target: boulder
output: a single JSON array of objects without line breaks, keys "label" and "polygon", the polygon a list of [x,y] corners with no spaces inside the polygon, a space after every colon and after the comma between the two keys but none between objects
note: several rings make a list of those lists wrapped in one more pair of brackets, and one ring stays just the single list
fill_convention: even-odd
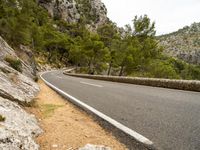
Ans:
[{"label": "boulder", "polygon": [[0,146],[1,150],[38,150],[39,146],[34,142],[34,138],[39,135],[42,131],[38,125],[36,120],[34,116],[27,113],[18,105],[17,104],[6,99],[0,97],[0,115],[4,116],[5,117],[5,121],[4,122],[0,122]]},{"label": "boulder", "polygon": [[101,145],[97,145],[87,144],[85,147],[81,148],[78,149],[80,150],[111,150],[111,148]]}]

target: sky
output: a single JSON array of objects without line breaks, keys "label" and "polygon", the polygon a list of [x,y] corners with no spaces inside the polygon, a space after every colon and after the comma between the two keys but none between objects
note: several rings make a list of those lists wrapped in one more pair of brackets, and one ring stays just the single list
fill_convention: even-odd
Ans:
[{"label": "sky", "polygon": [[108,10],[108,17],[120,27],[122,27],[127,24],[131,24],[133,19],[134,19],[134,16],[138,15],[138,16],[146,14],[151,18],[151,20],[156,22],[156,27],[157,35],[159,35],[169,33],[177,30],[187,25],[190,25],[195,22],[200,22],[200,0],[102,0],[102,1],[106,6]]}]

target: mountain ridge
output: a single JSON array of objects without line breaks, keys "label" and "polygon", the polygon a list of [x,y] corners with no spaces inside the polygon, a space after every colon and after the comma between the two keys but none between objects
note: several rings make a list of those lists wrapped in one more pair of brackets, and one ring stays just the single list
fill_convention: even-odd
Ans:
[{"label": "mountain ridge", "polygon": [[189,26],[185,26],[184,28],[180,29],[177,31],[167,34],[159,36],[158,35],[158,39],[160,43],[164,48],[164,53],[170,56],[176,57],[185,61],[193,64],[200,65],[200,23],[193,23],[193,24]]},{"label": "mountain ridge", "polygon": [[88,29],[89,29],[92,31],[96,30],[100,25],[102,25],[108,21],[107,12],[107,10],[105,6],[101,1],[102,0],[38,0],[38,3],[46,9],[50,15],[52,17],[55,19],[61,19],[67,22],[68,23],[77,23],[81,21],[86,23]]}]

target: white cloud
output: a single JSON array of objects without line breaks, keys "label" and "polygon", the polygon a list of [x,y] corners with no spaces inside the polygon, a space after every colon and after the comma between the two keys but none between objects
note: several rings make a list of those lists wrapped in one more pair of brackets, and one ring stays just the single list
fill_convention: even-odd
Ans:
[{"label": "white cloud", "polygon": [[152,20],[156,22],[156,29],[158,34],[162,34],[172,32],[194,22],[200,22],[200,0],[102,0],[105,4],[108,10],[108,15],[111,20],[115,22],[120,26],[124,26],[126,24],[130,24],[133,19],[135,15],[139,15],[147,14]]}]

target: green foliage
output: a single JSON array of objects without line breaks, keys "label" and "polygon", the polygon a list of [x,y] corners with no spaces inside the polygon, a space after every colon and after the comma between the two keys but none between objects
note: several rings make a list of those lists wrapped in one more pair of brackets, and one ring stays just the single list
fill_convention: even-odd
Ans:
[{"label": "green foliage", "polygon": [[0,117],[0,122],[4,122],[5,120],[5,116],[4,118],[1,114]]},{"label": "green foliage", "polygon": [[7,61],[11,67],[20,72],[22,72],[22,65],[20,60],[15,58],[11,56],[6,56],[5,59],[6,63]]},{"label": "green foliage", "polygon": [[174,79],[178,79],[180,78],[173,66],[173,65],[165,61],[163,62],[159,60],[157,61],[155,61],[150,64],[149,73],[151,77],[158,78]]},{"label": "green foliage", "polygon": [[200,80],[200,67],[199,66],[191,65],[186,65],[186,68],[185,66],[184,70],[181,71],[181,75],[183,79],[184,79],[193,80],[191,79],[195,80],[193,79],[198,80]]},{"label": "green foliage", "polygon": [[[83,73],[98,74],[104,74],[121,75],[151,77],[159,78],[194,79],[200,79],[200,67],[188,64],[179,60],[162,56],[162,51],[163,49],[158,43],[155,36],[155,23],[150,21],[147,15],[134,18],[132,25],[126,25],[123,30],[116,27],[116,25],[110,22],[99,27],[96,33],[92,33],[86,28],[86,24],[97,21],[98,17],[96,14],[95,10],[92,10],[89,0],[77,0],[79,4],[83,5],[78,9],[82,12],[80,22],[70,24],[62,20],[58,17],[53,19],[49,18],[47,11],[38,5],[35,0],[18,0],[18,4],[15,0],[0,1],[0,35],[10,44],[15,48],[19,47],[20,44],[26,45],[33,49],[35,54],[45,56],[47,62],[59,68],[60,64],[77,66]],[[9,62],[12,67],[21,72],[21,62],[13,58],[6,58],[6,61]],[[195,44],[199,44],[196,41]]]},{"label": "green foliage", "polygon": [[96,13],[95,9],[92,9],[91,2],[90,0],[76,0],[79,5],[81,5],[81,7],[78,7],[79,11],[82,12],[81,15],[82,22],[87,23],[85,24],[89,24],[92,22],[90,21],[95,22],[96,22],[98,18],[98,17]]},{"label": "green foliage", "polygon": [[138,19],[138,16],[135,17],[133,21],[134,27],[134,34],[143,38],[148,36],[153,37],[154,37],[156,32],[155,29],[155,25],[154,21],[152,24],[151,22],[147,15],[143,15],[145,16],[140,16]]},{"label": "green foliage", "polygon": [[0,35],[7,40],[10,44],[14,46],[18,46],[20,44],[28,45],[32,44],[32,37],[33,33],[34,32],[31,32],[36,30],[35,28],[43,25],[47,23],[48,18],[48,14],[41,8],[36,4],[34,0],[28,0],[30,1],[22,0],[18,0],[18,2],[15,0],[10,0],[6,1],[1,1],[0,4],[0,10],[1,8],[0,15]]},{"label": "green foliage", "polygon": [[138,18],[137,15],[135,18],[133,22],[133,28],[129,25],[126,26],[125,31],[125,35],[123,39],[122,40],[117,52],[117,57],[121,57],[118,60],[118,64],[121,69],[119,75],[128,75],[132,74],[133,71],[139,71],[143,72],[147,71],[147,67],[146,67],[150,62],[153,59],[155,59],[160,56],[162,48],[158,46],[158,44],[155,38],[155,30],[154,23],[151,23],[149,18],[145,15]]}]

